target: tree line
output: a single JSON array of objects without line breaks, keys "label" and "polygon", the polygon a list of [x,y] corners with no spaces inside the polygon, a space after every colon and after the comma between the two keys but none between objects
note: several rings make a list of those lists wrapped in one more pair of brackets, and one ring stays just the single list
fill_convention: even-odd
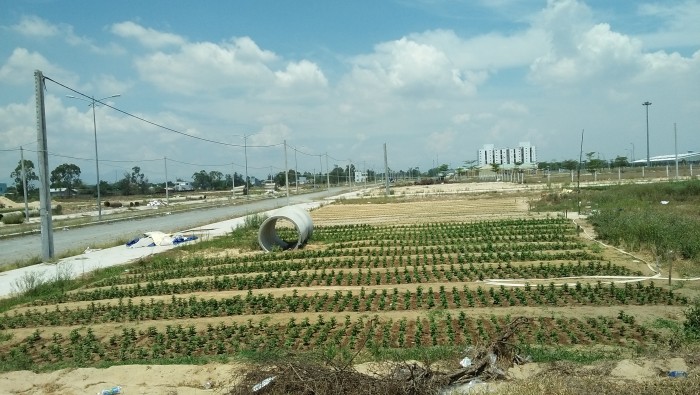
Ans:
[{"label": "tree line", "polygon": [[[100,180],[100,192],[105,195],[115,194],[124,195],[130,195],[154,193],[164,193],[166,187],[172,188],[176,183],[186,181],[178,177],[175,181],[169,181],[167,186],[163,183],[151,183],[139,166],[133,166],[130,172],[124,172],[122,178],[111,184],[104,180]],[[284,187],[288,179],[290,185],[305,184],[323,185],[328,181],[334,184],[346,183],[350,178],[354,178],[355,166],[340,167],[336,165],[328,175],[320,173],[289,171],[286,179],[283,171],[273,174],[268,174],[267,179],[275,182],[277,186]],[[70,197],[76,194],[89,194],[96,195],[96,188],[94,184],[86,184],[81,178],[81,168],[73,163],[63,163],[50,172],[50,188],[62,188],[61,196]],[[234,187],[246,185],[250,187],[263,181],[250,178],[247,183],[244,176],[236,172],[232,174],[224,174],[219,171],[209,171],[201,170],[192,174],[191,183],[194,188],[201,191],[224,190]],[[39,176],[32,160],[24,159],[24,168],[27,187],[27,194],[33,198],[38,197],[38,186]],[[19,197],[25,193],[22,178],[22,161],[20,160],[10,175],[14,183],[8,189],[9,194],[15,193]],[[367,171],[368,181],[373,181],[375,177],[374,171]]]}]

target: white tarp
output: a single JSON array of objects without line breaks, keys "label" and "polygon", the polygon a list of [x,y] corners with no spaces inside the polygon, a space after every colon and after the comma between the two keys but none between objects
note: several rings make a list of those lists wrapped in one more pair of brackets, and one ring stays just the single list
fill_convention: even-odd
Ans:
[{"label": "white tarp", "polygon": [[126,244],[128,248],[134,248],[158,246],[167,246],[177,244],[188,241],[195,240],[197,236],[189,236],[187,237],[180,234],[174,235],[168,234],[158,231],[153,231],[149,232],[145,232],[143,237],[138,238],[131,241]]}]

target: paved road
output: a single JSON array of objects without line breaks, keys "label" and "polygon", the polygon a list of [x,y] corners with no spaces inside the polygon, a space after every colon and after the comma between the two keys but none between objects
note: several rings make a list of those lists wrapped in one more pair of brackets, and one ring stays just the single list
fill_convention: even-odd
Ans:
[{"label": "paved road", "polygon": [[[188,229],[227,219],[239,217],[284,206],[287,202],[286,196],[273,199],[269,199],[240,203],[224,206],[164,215],[146,217],[138,219],[112,222],[64,230],[54,229],[54,247],[55,255],[59,256],[71,251],[81,252],[90,246],[94,247],[140,235],[145,232],[156,230],[171,233]],[[0,266],[23,260],[41,256],[41,238],[40,234],[24,236],[4,239],[0,240]],[[292,204],[312,201],[339,194],[343,192],[343,188],[331,188],[331,190],[296,196],[290,196],[289,201]]]}]

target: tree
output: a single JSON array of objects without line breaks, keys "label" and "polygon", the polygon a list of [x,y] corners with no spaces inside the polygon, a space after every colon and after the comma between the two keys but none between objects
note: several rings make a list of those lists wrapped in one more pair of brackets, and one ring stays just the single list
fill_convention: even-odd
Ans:
[{"label": "tree", "polygon": [[218,190],[224,189],[225,185],[225,179],[223,173],[219,171],[211,171],[209,172],[209,176],[211,187],[211,189]]},{"label": "tree", "polygon": [[123,195],[130,195],[134,194],[139,193],[145,194],[148,189],[148,180],[145,176],[141,171],[140,167],[136,166],[132,168],[132,173],[125,172],[123,178],[115,184],[115,187],[120,190]]},{"label": "tree", "polygon": [[500,165],[501,164],[493,163],[492,162],[491,167],[493,172],[497,174],[499,173],[501,168]]},{"label": "tree", "polygon": [[81,183],[80,178],[81,170],[77,165],[65,163],[58,166],[51,172],[50,180],[52,187],[65,188],[65,193],[67,197],[71,197],[72,190],[76,185]]},{"label": "tree", "polygon": [[579,162],[575,160],[565,160],[561,163],[563,168],[567,170],[573,171],[578,169]]},{"label": "tree", "polygon": [[139,193],[144,194],[147,192],[149,184],[148,180],[145,176],[141,171],[140,167],[134,166],[132,169],[131,178],[131,182]]},{"label": "tree", "polygon": [[614,167],[622,168],[624,167],[628,167],[629,165],[628,158],[624,156],[618,156],[613,160],[612,165]]},{"label": "tree", "polygon": [[604,167],[606,162],[600,159],[594,158],[592,157],[597,153],[595,152],[589,152],[585,154],[587,158],[586,163],[586,167],[587,171],[593,174],[597,173],[599,169],[600,169]]},{"label": "tree", "polygon": [[210,189],[212,184],[210,174],[204,170],[200,170],[192,175],[192,180],[193,180],[192,184],[195,189],[199,189],[206,190]]},{"label": "tree", "polygon": [[[38,181],[39,179],[38,175],[35,173],[33,161],[25,159],[24,164],[27,186],[27,192],[32,192],[35,188],[32,183],[32,181]],[[13,179],[15,183],[15,188],[18,195],[22,195],[24,191],[22,179],[22,160],[19,160],[16,168],[10,175]]]}]

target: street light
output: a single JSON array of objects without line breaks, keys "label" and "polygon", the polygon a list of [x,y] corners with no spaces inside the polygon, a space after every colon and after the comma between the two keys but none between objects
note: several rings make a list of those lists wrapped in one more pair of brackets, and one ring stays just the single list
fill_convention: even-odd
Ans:
[{"label": "street light", "polygon": [[108,96],[101,99],[95,99],[94,97],[90,97],[90,101],[84,98],[71,95],[66,95],[66,97],[74,99],[82,100],[91,103],[88,105],[92,107],[93,117],[94,145],[95,143],[96,172],[97,184],[96,183],[97,198],[98,216],[98,220],[102,221],[101,208],[100,181],[99,170],[98,147],[97,141],[96,126],[95,104],[104,100],[112,98],[119,97],[121,94],[116,94],[114,95]]},{"label": "street light", "polygon": [[634,143],[630,143],[631,147],[632,147],[631,156],[632,161],[632,166],[634,166],[635,156],[635,148]]},{"label": "street light", "polygon": [[652,103],[648,101],[646,101],[641,105],[645,106],[646,110],[646,128],[647,148],[647,167],[650,167],[650,163],[649,144],[649,119],[648,115],[649,113],[648,111],[649,107]]}]

